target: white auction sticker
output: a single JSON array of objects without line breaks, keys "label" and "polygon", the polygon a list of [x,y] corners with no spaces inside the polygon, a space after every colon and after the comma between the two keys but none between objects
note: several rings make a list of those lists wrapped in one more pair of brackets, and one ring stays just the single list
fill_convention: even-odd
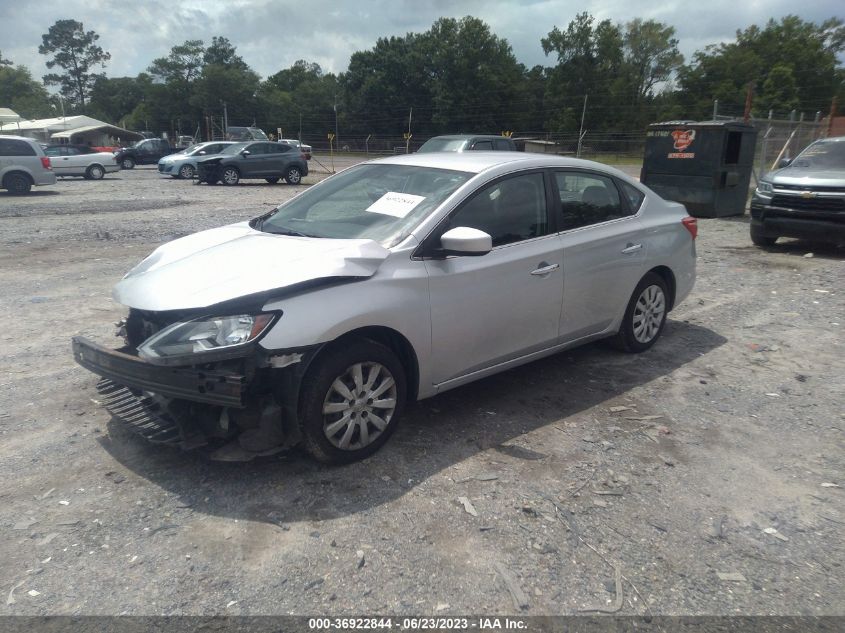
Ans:
[{"label": "white auction sticker", "polygon": [[394,192],[387,192],[366,209],[366,211],[388,215],[400,218],[404,218],[417,206],[426,198],[423,196]]}]

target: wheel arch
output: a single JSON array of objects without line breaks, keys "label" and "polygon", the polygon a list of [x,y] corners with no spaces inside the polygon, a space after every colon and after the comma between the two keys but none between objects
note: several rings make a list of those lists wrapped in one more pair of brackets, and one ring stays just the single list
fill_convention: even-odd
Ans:
[{"label": "wheel arch", "polygon": [[405,370],[407,390],[406,399],[410,402],[417,400],[419,388],[419,363],[416,352],[408,339],[402,334],[396,330],[385,326],[366,326],[349,331],[322,346],[309,365],[314,363],[328,350],[343,344],[344,341],[355,338],[364,338],[382,344],[393,352]]},{"label": "wheel arch", "polygon": [[2,184],[5,189],[7,183],[7,179],[11,176],[16,175],[20,175],[24,177],[29,181],[30,185],[34,186],[35,183],[32,175],[25,171],[20,169],[13,169],[3,174],[2,180]]},{"label": "wheel arch", "polygon": [[668,301],[667,312],[672,310],[674,307],[676,295],[676,280],[673,272],[666,266],[661,265],[653,268],[648,271],[657,275],[665,282],[669,294]]}]

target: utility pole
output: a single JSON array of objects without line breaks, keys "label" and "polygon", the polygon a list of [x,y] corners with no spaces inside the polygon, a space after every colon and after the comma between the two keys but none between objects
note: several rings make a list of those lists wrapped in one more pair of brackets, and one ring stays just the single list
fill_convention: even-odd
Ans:
[{"label": "utility pole", "polygon": [[832,100],[829,118],[827,132],[826,136],[828,137],[832,134],[834,119],[836,115],[838,99],[835,95]]},{"label": "utility pole", "polygon": [[339,149],[339,143],[340,143],[338,126],[337,101],[337,94],[335,93],[334,105],[335,121],[335,139],[336,145]]},{"label": "utility pole", "polygon": [[580,158],[581,152],[582,143],[584,135],[584,125],[586,108],[587,104],[588,96],[589,95],[585,94],[584,99],[582,110],[581,125],[580,123],[579,136],[576,157]]},{"label": "utility pole", "polygon": [[753,99],[753,83],[749,82],[747,89],[745,107],[744,111],[743,120],[745,123],[749,123],[751,111]]},{"label": "utility pole", "polygon": [[224,139],[228,134],[228,119],[227,106],[226,102],[223,102],[224,124]]},{"label": "utility pole", "polygon": [[718,99],[715,99],[713,103],[713,112],[712,119],[714,122],[717,118],[718,114]]},{"label": "utility pole", "polygon": [[301,144],[302,140],[302,115],[300,111],[299,116],[299,134],[298,139]]}]

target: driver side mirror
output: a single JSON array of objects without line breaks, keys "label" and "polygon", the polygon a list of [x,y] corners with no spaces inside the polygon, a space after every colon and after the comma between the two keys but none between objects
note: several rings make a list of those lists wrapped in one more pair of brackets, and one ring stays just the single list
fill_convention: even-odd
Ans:
[{"label": "driver side mirror", "polygon": [[206,155],[206,151],[204,150],[202,150],[198,152],[198,155]]},{"label": "driver side mirror", "polygon": [[793,158],[784,158],[780,160],[778,164],[778,168],[784,168],[788,166],[793,162]]},{"label": "driver side mirror", "polygon": [[488,234],[480,230],[469,227],[455,227],[442,235],[440,241],[443,255],[470,256],[481,256],[489,253],[492,249],[492,237]]},{"label": "driver side mirror", "polygon": [[240,152],[243,156],[247,157],[252,153],[248,150],[245,149]]}]

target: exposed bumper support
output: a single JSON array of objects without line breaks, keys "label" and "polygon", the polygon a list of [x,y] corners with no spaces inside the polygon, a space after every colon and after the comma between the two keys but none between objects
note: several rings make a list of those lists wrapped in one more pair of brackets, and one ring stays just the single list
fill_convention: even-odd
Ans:
[{"label": "exposed bumper support", "polygon": [[244,396],[247,382],[246,376],[229,371],[213,369],[209,370],[196,367],[175,367],[157,366],[122,351],[103,347],[83,337],[73,337],[72,345],[75,360],[85,368],[120,385],[152,392],[172,398],[236,408],[245,408]]}]

